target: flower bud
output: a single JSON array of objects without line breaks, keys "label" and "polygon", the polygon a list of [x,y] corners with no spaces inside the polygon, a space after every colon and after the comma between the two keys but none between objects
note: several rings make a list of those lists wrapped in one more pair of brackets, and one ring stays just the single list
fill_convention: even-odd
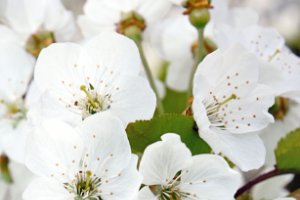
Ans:
[{"label": "flower bud", "polygon": [[196,27],[198,29],[203,29],[209,21],[210,19],[210,14],[208,9],[204,8],[196,8],[198,9],[193,9],[189,15],[189,19],[192,25]]}]

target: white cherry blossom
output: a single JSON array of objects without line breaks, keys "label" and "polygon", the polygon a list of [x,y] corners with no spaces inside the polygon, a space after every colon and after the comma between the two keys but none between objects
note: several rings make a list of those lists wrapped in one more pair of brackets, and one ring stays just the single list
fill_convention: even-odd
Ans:
[{"label": "white cherry blossom", "polygon": [[32,0],[1,0],[0,5],[3,5],[2,10],[0,17],[1,21],[3,21],[5,25],[9,27],[19,36],[24,45],[32,35],[37,33],[46,31],[54,33],[56,41],[61,41],[70,40],[74,36],[75,32],[75,25],[74,21],[73,14],[65,9],[61,1],[62,0],[38,0],[40,1]]},{"label": "white cherry blossom", "polygon": [[192,156],[190,151],[181,141],[179,135],[170,133],[162,136],[162,141],[159,141],[148,146],[145,150],[141,161],[139,170],[143,177],[143,184],[145,185],[138,194],[138,200],[180,199],[184,200],[193,199],[206,199],[215,200],[219,199],[230,200],[234,200],[233,196],[238,188],[240,181],[240,177],[238,173],[231,169],[224,159],[221,156],[201,154],[203,155]]},{"label": "white cherry blossom", "polygon": [[83,199],[99,199],[108,200],[116,199],[131,200],[135,195],[140,187],[141,179],[136,167],[137,163],[137,157],[132,155],[126,133],[123,128],[122,122],[118,119],[107,115],[96,115],[87,119],[77,128],[73,128],[67,124],[54,120],[45,121],[38,127],[28,140],[26,159],[26,163],[29,169],[39,177],[30,184],[23,195],[24,200],[41,200],[60,199],[64,200]]},{"label": "white cherry blossom", "polygon": [[194,79],[194,87],[193,89],[194,99],[192,107],[195,119],[199,128],[199,135],[211,146],[215,153],[221,153],[232,161],[244,171],[261,167],[265,159],[265,149],[263,143],[259,137],[255,132],[263,129],[270,123],[274,121],[273,117],[267,111],[274,104],[274,92],[268,87],[259,83],[259,68],[260,62],[251,54],[246,51],[239,45],[235,45],[226,50],[218,50],[208,55],[198,67]]},{"label": "white cherry blossom", "polygon": [[166,78],[166,85],[171,89],[179,91],[183,91],[187,90],[191,74],[192,67],[193,63],[193,46],[197,41],[197,31],[190,23],[187,16],[180,15],[184,11],[181,9],[174,9],[172,13],[168,15],[168,17],[161,22],[152,27],[150,31],[150,39],[151,43],[159,53],[163,60],[168,61],[168,66]]},{"label": "white cherry blossom", "polygon": [[288,97],[299,102],[300,100],[300,90],[299,86],[300,82],[300,59],[291,53],[284,44],[284,39],[275,29],[263,27],[258,24],[258,17],[256,13],[248,9],[242,8],[238,8],[230,9],[226,6],[219,6],[220,2],[216,0],[217,6],[217,10],[212,9],[213,38],[220,49],[226,49],[234,44],[238,43],[246,49],[257,56],[261,60],[262,64],[260,68],[260,82],[266,84],[271,87],[276,91],[276,95]]},{"label": "white cherry blossom", "polygon": [[5,42],[0,41],[0,72],[1,76],[0,83],[0,153],[5,153],[12,159],[18,162],[22,162],[24,151],[26,138],[32,127],[27,119],[27,112],[32,101],[28,100],[33,95],[26,93],[29,89],[29,84],[32,77],[34,62],[34,58],[23,50],[20,46],[15,43],[9,41]]},{"label": "white cherry blossom", "polygon": [[99,113],[108,112],[120,118],[123,122],[125,126],[130,122],[140,119],[148,119],[152,117],[155,109],[155,96],[146,78],[139,75],[140,71],[140,60],[137,48],[131,40],[117,33],[107,32],[96,37],[81,45],[70,43],[54,44],[43,50],[38,59],[35,70],[35,80],[38,88],[44,94],[41,98],[40,102],[30,114],[35,121],[48,118],[58,118],[67,122],[73,125],[77,124],[91,115]]}]

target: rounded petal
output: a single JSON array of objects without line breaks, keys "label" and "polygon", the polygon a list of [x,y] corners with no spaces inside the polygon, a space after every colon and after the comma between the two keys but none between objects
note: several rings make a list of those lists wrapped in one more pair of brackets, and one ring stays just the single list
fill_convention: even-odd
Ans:
[{"label": "rounded petal", "polygon": [[83,142],[79,135],[79,133],[68,125],[62,122],[53,120],[48,120],[40,124],[28,138],[27,147],[25,157],[25,162],[28,168],[34,173],[42,177],[54,177],[62,181],[74,176],[74,171],[77,172],[79,167],[80,162],[83,151]]},{"label": "rounded petal", "polygon": [[221,153],[225,156],[235,164],[243,171],[248,171],[253,169],[257,169],[263,165],[265,160],[266,152],[264,145],[262,141],[257,134],[241,134],[239,135],[226,133],[228,132],[213,130],[215,131],[206,131],[200,132],[200,136],[209,144],[215,153]]},{"label": "rounded petal", "polygon": [[81,134],[82,139],[84,142],[87,149],[86,154],[84,158],[84,162],[91,171],[96,174],[100,177],[105,176],[115,176],[119,173],[127,166],[130,161],[131,157],[131,151],[128,139],[122,123],[119,119],[108,114],[96,114],[87,118],[78,128]]},{"label": "rounded petal", "polygon": [[181,141],[179,136],[175,134],[166,134],[162,136],[162,141],[157,142],[150,145],[145,149],[140,165],[139,171],[143,176],[143,184],[150,185],[167,185],[174,178],[176,174],[185,167],[190,160],[191,156],[191,152]]},{"label": "rounded petal", "polygon": [[75,198],[62,186],[64,185],[59,182],[58,183],[55,179],[47,178],[37,178],[31,183],[25,191],[23,195],[23,199],[26,200],[72,200]]},{"label": "rounded petal", "polygon": [[28,87],[28,84],[31,78],[34,65],[34,58],[24,51],[22,47],[16,45],[8,44],[2,44],[0,50],[0,72],[2,77],[0,80],[0,99],[10,102],[14,101],[21,97],[26,91]]},{"label": "rounded petal", "polygon": [[156,105],[156,99],[155,95],[148,82],[144,77],[132,76],[121,76],[115,80],[114,84],[118,90],[113,91],[111,88],[110,90],[113,100],[113,102],[110,108],[107,112],[111,113],[112,115],[117,116],[122,120],[126,127],[129,122],[133,122],[137,120],[150,119],[153,115],[155,111]]},{"label": "rounded petal", "polygon": [[[141,175],[138,173],[137,168],[138,157],[133,155],[129,164],[117,177],[110,178],[108,183],[103,182],[103,185],[101,185],[101,190],[105,193],[102,198],[109,200],[120,200],[118,199],[127,200],[131,200],[136,196],[141,185],[142,179]],[[113,191],[113,195],[111,195],[111,191]]]},{"label": "rounded petal", "polygon": [[[109,70],[118,71],[124,73],[133,74],[137,75],[140,72],[141,62],[138,50],[136,46],[132,40],[122,35],[112,32],[105,32],[88,41],[85,45],[86,54],[89,58],[91,63],[97,66],[108,68]],[[89,74],[87,68],[87,73],[90,75],[94,75],[94,71]]]},{"label": "rounded petal", "polygon": [[235,171],[231,169],[227,163],[222,157],[214,155],[206,155],[197,155],[192,158],[192,163],[186,168],[181,172],[181,179],[179,187],[181,191],[189,193],[193,196],[195,196],[199,199],[216,199],[233,200],[235,192],[237,191],[240,185],[241,176]]}]

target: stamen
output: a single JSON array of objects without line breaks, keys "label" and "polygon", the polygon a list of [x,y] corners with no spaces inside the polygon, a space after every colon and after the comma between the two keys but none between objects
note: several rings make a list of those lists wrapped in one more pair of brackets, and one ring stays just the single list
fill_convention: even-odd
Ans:
[{"label": "stamen", "polygon": [[228,98],[224,100],[224,101],[220,103],[220,106],[227,104],[228,102],[232,100],[237,98],[238,97],[234,94],[233,94]]},{"label": "stamen", "polygon": [[86,86],[85,85],[81,85],[80,88],[80,90],[84,92],[86,95],[89,101],[94,108],[98,107],[97,106],[96,103],[93,98],[92,96],[86,88]]},{"label": "stamen", "polygon": [[276,56],[277,55],[281,52],[280,51],[278,48],[274,53],[274,54],[269,56],[269,62],[271,62]]}]

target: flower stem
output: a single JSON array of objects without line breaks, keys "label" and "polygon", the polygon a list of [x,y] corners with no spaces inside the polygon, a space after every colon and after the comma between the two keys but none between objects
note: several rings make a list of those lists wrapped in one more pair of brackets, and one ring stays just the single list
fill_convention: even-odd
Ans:
[{"label": "flower stem", "polygon": [[159,114],[165,113],[164,112],[164,110],[162,102],[159,96],[158,90],[154,81],[154,79],[150,70],[150,69],[149,65],[146,59],[144,51],[140,41],[135,41],[136,44],[138,48],[141,58],[146,74],[149,81],[150,85],[152,88],[156,96],[157,100],[157,110]]},{"label": "flower stem", "polygon": [[239,197],[249,190],[257,184],[273,177],[280,175],[291,173],[292,172],[283,171],[279,170],[275,165],[275,169],[274,169],[259,176],[250,181],[240,188],[236,193],[234,197],[237,198]]},{"label": "flower stem", "polygon": [[204,27],[203,29],[199,28],[201,29],[197,29],[198,33],[198,45],[195,54],[195,58],[191,73],[189,83],[188,96],[192,96],[193,84],[194,75],[200,62],[203,60],[206,55],[206,52],[204,44]]}]

